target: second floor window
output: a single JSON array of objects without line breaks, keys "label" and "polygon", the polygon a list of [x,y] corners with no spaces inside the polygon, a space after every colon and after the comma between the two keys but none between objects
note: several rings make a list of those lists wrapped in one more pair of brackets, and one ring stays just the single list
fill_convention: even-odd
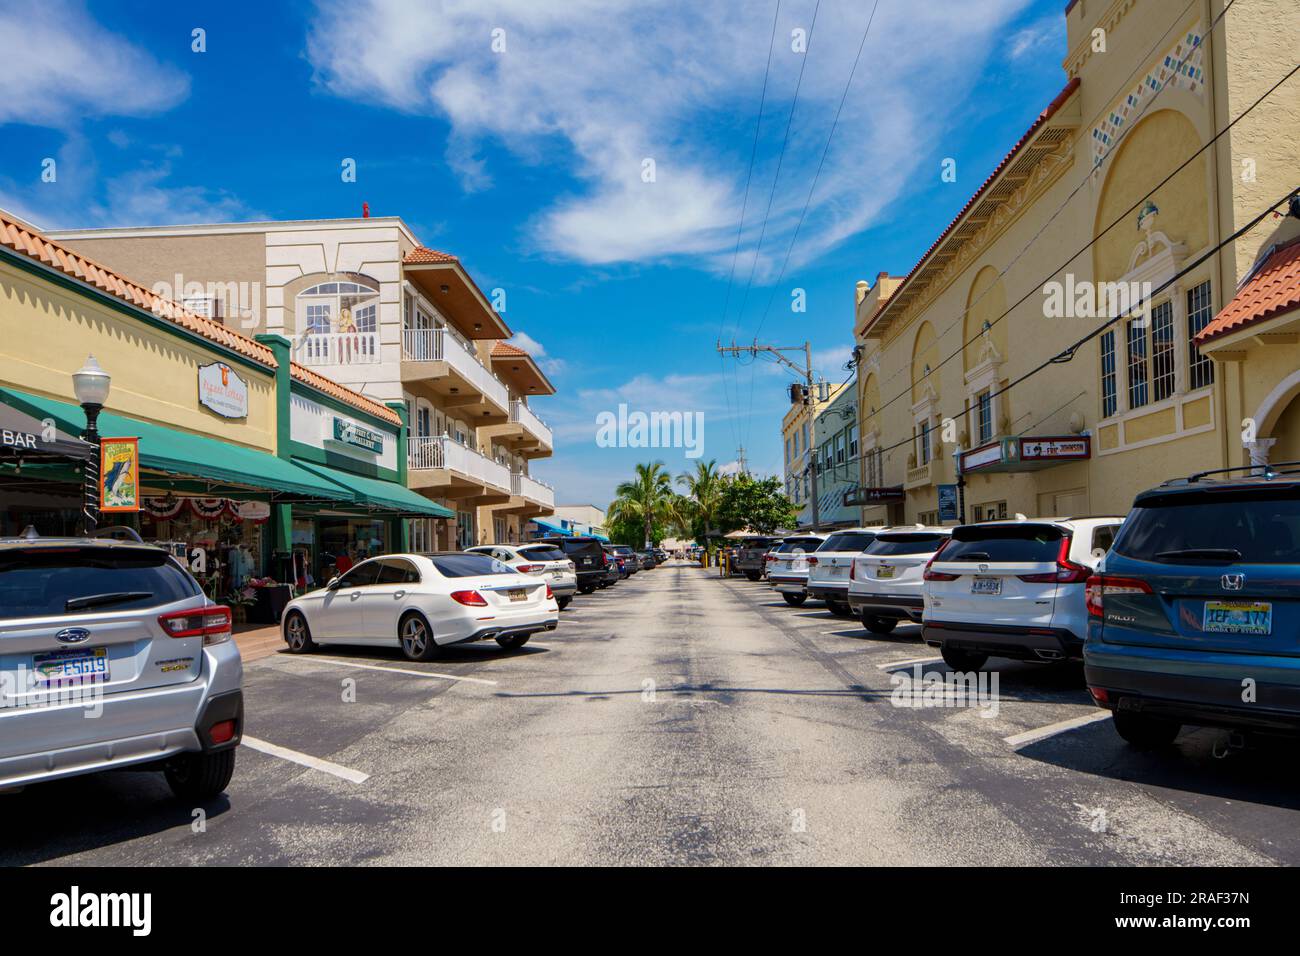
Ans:
[{"label": "second floor window", "polygon": [[1214,369],[1213,362],[1202,354],[1193,339],[1208,325],[1214,314],[1211,298],[1211,282],[1207,280],[1187,292],[1188,339],[1189,357],[1189,377],[1188,388],[1193,390],[1211,385],[1214,381]]},{"label": "second floor window", "polygon": [[1145,406],[1149,402],[1148,379],[1149,370],[1145,322],[1143,318],[1129,319],[1125,325],[1126,334],[1129,408],[1133,409]]},{"label": "second floor window", "polygon": [[983,444],[991,441],[993,437],[993,420],[991,391],[987,390],[978,395],[976,408],[977,412],[977,432],[979,444]]},{"label": "second floor window", "polygon": [[1115,351],[1115,331],[1111,328],[1100,337],[1102,417],[1107,418],[1115,414],[1118,406],[1116,356]]}]

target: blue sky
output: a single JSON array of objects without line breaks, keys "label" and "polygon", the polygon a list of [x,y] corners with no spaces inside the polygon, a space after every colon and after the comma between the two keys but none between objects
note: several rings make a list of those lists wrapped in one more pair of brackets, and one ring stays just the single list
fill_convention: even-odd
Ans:
[{"label": "blue sky", "polygon": [[[459,255],[483,287],[507,290],[507,321],[539,358],[560,391],[534,405],[556,431],[556,455],[533,469],[566,501],[604,504],[635,461],[662,458],[675,474],[693,465],[680,450],[597,448],[596,416],[625,402],[633,409],[699,411],[705,415],[704,458],[730,463],[743,442],[751,470],[778,474],[786,373],[772,365],[723,363],[713,350],[717,337],[797,345],[810,338],[821,374],[841,382],[852,341],[853,285],[882,271],[905,274],[1062,84],[1065,35],[1061,0],[881,0],[832,137],[829,132],[873,4],[868,0],[781,0],[752,179],[747,177],[776,4],[571,0],[567,3],[374,0],[305,4],[16,1],[0,9],[0,54],[6,63],[0,107],[0,205],[47,228],[355,216],[367,201],[373,215],[401,215],[426,245]],[[357,160],[357,182],[339,177],[344,157]],[[40,181],[45,158],[57,160],[57,182]],[[941,162],[956,159],[956,183],[941,182]],[[794,289],[804,289],[806,313],[789,309]],[[205,30],[206,52],[192,51],[195,28]],[[654,181],[644,181],[645,159],[654,160]]]}]

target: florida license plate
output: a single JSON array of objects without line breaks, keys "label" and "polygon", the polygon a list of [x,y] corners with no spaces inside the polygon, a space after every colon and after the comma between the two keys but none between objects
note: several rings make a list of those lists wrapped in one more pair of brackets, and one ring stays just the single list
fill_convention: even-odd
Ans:
[{"label": "florida license plate", "polygon": [[890,579],[894,577],[894,569],[892,566],[882,565],[877,567],[876,572],[876,577],[879,579]]},{"label": "florida license plate", "polygon": [[527,591],[524,589],[511,589],[506,592],[511,602],[519,602],[527,600]]},{"label": "florida license plate", "polygon": [[975,576],[972,582],[971,589],[971,594],[999,595],[1001,590],[1001,578],[993,577],[985,577]]},{"label": "florida license plate", "polygon": [[1206,601],[1204,608],[1202,630],[1208,633],[1224,633],[1263,636],[1271,635],[1271,620],[1272,608],[1270,602],[1244,602]]},{"label": "florida license plate", "polygon": [[106,647],[71,650],[60,650],[34,655],[33,664],[36,686],[46,688],[66,688],[107,682],[109,675],[109,660]]}]

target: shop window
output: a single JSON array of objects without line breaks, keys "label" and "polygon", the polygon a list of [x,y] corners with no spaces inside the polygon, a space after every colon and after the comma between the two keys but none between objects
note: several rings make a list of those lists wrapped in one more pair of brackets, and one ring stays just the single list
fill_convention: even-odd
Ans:
[{"label": "shop window", "polygon": [[1125,325],[1127,354],[1128,388],[1128,408],[1135,409],[1147,405],[1149,401],[1148,380],[1149,369],[1148,364],[1147,338],[1145,328],[1148,320],[1144,317],[1129,320]]},{"label": "shop window", "polygon": [[1100,337],[1101,370],[1102,418],[1108,418],[1117,412],[1117,373],[1115,347],[1115,332],[1111,328]]},{"label": "shop window", "polygon": [[476,538],[475,516],[472,512],[460,511],[457,515],[457,546],[462,550],[472,547],[477,543]]},{"label": "shop window", "polygon": [[1211,283],[1207,280],[1187,292],[1188,339],[1189,357],[1189,389],[1197,389],[1211,385],[1214,381],[1213,361],[1203,355],[1193,340],[1206,327],[1213,317],[1213,308],[1211,298]]},{"label": "shop window", "polygon": [[939,523],[939,515],[938,511],[929,511],[919,513],[916,520],[921,524],[928,526],[937,526]]},{"label": "shop window", "polygon": [[1163,301],[1152,310],[1151,321],[1152,392],[1154,401],[1159,402],[1173,395],[1175,388],[1175,343],[1173,309],[1171,301]]}]

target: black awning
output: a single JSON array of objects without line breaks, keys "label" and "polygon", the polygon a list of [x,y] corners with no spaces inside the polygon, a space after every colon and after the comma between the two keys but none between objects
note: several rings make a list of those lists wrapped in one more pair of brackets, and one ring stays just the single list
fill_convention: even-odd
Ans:
[{"label": "black awning", "polygon": [[94,450],[92,445],[61,429],[52,420],[42,421],[29,413],[0,402],[0,459],[8,461],[16,459],[31,461],[55,459],[91,459]]}]

